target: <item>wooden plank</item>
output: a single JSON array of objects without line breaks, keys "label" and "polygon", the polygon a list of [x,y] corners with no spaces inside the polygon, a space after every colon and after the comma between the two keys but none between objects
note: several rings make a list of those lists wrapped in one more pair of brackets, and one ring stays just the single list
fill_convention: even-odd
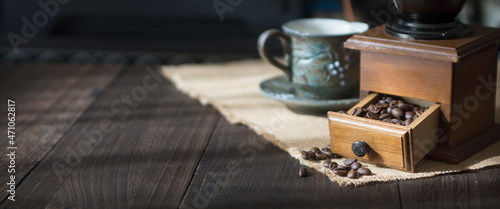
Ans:
[{"label": "wooden plank", "polygon": [[[53,208],[169,208],[178,206],[205,148],[219,115],[213,108],[203,106],[179,92],[168,82],[155,73],[137,68],[132,68],[117,80],[75,123],[63,138],[22,183],[17,192],[21,194],[15,202],[5,201],[0,207],[38,208],[42,207]],[[144,97],[138,92],[145,92]],[[139,89],[150,89],[145,91]]]},{"label": "wooden plank", "polygon": [[332,182],[323,174],[309,169],[312,175],[304,178],[298,176],[298,171],[301,166],[298,161],[290,157],[289,154],[260,137],[244,126],[234,125],[229,124],[225,119],[220,119],[216,129],[203,156],[188,190],[179,208],[314,208],[400,208],[398,188],[397,182],[377,183],[355,188],[349,187],[339,187],[336,183]]},{"label": "wooden plank", "polygon": [[[16,104],[15,146],[17,147],[15,161],[15,183],[18,185],[22,178],[26,176],[52,148],[75,121],[96,98],[95,92],[101,91],[109,85],[124,66],[49,64],[42,65],[38,64],[22,63],[14,65],[1,65],[0,70],[1,77],[0,88],[0,103],[0,114],[7,116],[7,99],[13,99]],[[12,173],[7,173],[8,160],[1,160],[0,167],[7,169],[0,176],[0,186],[2,201],[6,196],[7,184]],[[6,137],[2,142],[1,156],[5,156],[9,152],[13,150],[7,150],[8,142]],[[2,117],[1,131],[2,136],[7,136],[7,119]]]},{"label": "wooden plank", "polygon": [[499,179],[500,173],[500,167],[493,168],[488,168],[467,173],[467,180],[469,199],[469,208],[490,208],[492,209],[497,208],[500,204],[500,183]]},{"label": "wooden plank", "polygon": [[496,167],[467,173],[451,174],[434,177],[415,180],[400,181],[401,200],[403,208],[420,208],[424,209],[429,208],[497,208],[499,203],[500,191],[500,182],[497,180],[500,173],[500,168]]}]

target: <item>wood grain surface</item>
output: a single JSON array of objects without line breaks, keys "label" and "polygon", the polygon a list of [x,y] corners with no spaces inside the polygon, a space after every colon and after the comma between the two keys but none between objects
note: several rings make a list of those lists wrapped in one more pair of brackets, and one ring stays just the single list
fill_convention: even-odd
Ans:
[{"label": "wood grain surface", "polygon": [[324,175],[309,168],[311,175],[307,177],[299,177],[298,171],[302,166],[286,152],[273,145],[261,137],[255,135],[247,127],[231,125],[224,119],[220,119],[198,168],[197,172],[183,200],[180,208],[305,208],[399,208],[399,201],[398,186],[396,182],[369,185],[357,188],[349,187],[341,187],[331,181]]},{"label": "wood grain surface", "polygon": [[[20,194],[16,202],[5,201],[3,207],[35,208],[41,205],[45,205],[50,208],[121,208],[134,207],[138,208],[155,207],[174,207],[179,204],[200,158],[217,119],[219,116],[213,108],[200,106],[197,102],[178,92],[173,88],[168,88],[167,81],[162,79],[160,84],[138,100],[134,100],[135,90],[143,86],[143,79],[148,74],[144,69],[130,68],[125,74],[117,79],[113,84],[78,120],[54,148],[31,173],[30,178],[26,179],[16,191]],[[115,100],[121,99],[123,94],[130,95],[132,106],[128,108],[128,114],[124,111],[114,111],[112,105]],[[152,84],[156,81],[152,78],[148,83]],[[129,106],[117,105],[118,109]]]},{"label": "wood grain surface", "polygon": [[[15,173],[17,185],[21,182],[60,139],[62,135],[66,132],[95,99],[114,79],[124,66],[49,64],[36,64],[25,63],[17,65],[9,66],[4,65],[0,66],[1,79],[0,86],[0,100],[2,104],[0,112],[2,116],[7,114],[6,102],[8,98],[16,101],[16,136],[15,140],[17,149]],[[0,174],[0,190],[5,192],[10,175],[6,173],[9,160],[0,160],[0,168],[5,168],[5,173]],[[7,127],[2,124],[0,132],[3,136],[7,136]],[[4,157],[8,153],[8,149],[0,149],[0,156]],[[6,139],[1,142],[3,148],[9,146]],[[7,125],[6,117],[0,120]],[[6,193],[1,193],[2,199],[6,197]]]},{"label": "wood grain surface", "polygon": [[[7,193],[3,190],[0,208],[496,208],[500,203],[500,167],[414,180],[376,183],[358,187],[340,187],[321,174],[310,169],[311,175],[304,178],[298,177],[299,162],[246,127],[230,124],[212,107],[202,106],[196,101],[178,92],[171,83],[162,79],[158,80],[154,73],[144,67],[55,64],[44,65],[20,63],[10,65],[0,64],[1,99],[13,97],[19,104],[19,143],[24,140],[17,163],[24,179],[18,183],[15,202],[6,199]],[[2,180],[9,178],[3,166],[0,175]],[[6,158],[2,157],[0,162],[2,166],[6,165]],[[3,157],[6,145],[3,141],[1,152]],[[6,106],[3,102],[0,106],[3,112]],[[2,124],[0,128],[5,129],[6,125]]]}]

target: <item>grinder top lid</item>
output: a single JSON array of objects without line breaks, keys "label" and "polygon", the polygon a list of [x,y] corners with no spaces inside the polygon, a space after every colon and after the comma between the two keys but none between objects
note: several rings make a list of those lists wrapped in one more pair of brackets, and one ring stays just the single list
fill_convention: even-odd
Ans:
[{"label": "grinder top lid", "polygon": [[385,30],[384,30],[387,24],[375,27],[361,34],[355,35],[343,43],[345,48],[358,50],[402,55],[451,62],[455,63],[472,55],[486,47],[492,45],[497,45],[500,40],[500,29],[478,26],[473,26],[474,32],[470,35],[466,37],[457,39],[437,40],[409,40],[403,39],[387,34]]}]

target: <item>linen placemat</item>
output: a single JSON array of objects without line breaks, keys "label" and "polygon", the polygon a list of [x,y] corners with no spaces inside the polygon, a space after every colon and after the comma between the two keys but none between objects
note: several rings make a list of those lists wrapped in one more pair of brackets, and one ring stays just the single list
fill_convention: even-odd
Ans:
[{"label": "linen placemat", "polygon": [[[357,179],[352,179],[337,176],[330,170],[323,167],[321,161],[314,162],[302,159],[300,150],[308,150],[313,147],[323,147],[329,143],[328,121],[325,112],[325,117],[299,114],[293,112],[286,108],[281,102],[265,97],[260,93],[259,84],[266,79],[284,74],[269,64],[259,60],[246,60],[219,64],[189,64],[177,66],[163,66],[162,74],[172,81],[179,90],[197,99],[203,104],[211,104],[217,109],[233,124],[238,123],[244,124],[297,159],[304,165],[311,167],[326,175],[333,181],[343,186],[352,185],[356,186],[371,182],[382,182],[395,180],[414,179],[468,170],[473,170],[500,164],[500,141],[492,145],[458,164],[449,164],[428,160],[418,167],[416,173],[412,173],[381,167],[368,163],[362,163],[364,167],[371,169],[373,175],[363,176]],[[497,91],[497,100],[496,113],[500,109],[498,100],[500,91]],[[340,165],[344,159],[333,159]],[[500,115],[496,114],[496,122],[500,122]]]}]

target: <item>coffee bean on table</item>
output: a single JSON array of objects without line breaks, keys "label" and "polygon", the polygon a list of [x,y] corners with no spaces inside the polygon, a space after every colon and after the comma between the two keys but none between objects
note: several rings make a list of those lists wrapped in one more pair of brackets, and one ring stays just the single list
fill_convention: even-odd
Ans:
[{"label": "coffee bean on table", "polygon": [[327,168],[330,168],[330,164],[333,162],[330,160],[326,160],[323,162],[323,166]]},{"label": "coffee bean on table", "polygon": [[310,150],[315,153],[321,152],[320,151],[320,149],[318,147],[314,147]]},{"label": "coffee bean on table", "polygon": [[351,170],[347,173],[347,177],[351,179],[355,179],[358,178],[358,172],[357,174],[356,170]]},{"label": "coffee bean on table", "polygon": [[351,167],[353,170],[357,170],[358,169],[362,166],[361,163],[357,162],[353,162],[351,165]]},{"label": "coffee bean on table", "polygon": [[371,170],[367,168],[362,167],[358,169],[357,168],[357,172],[361,175],[369,175],[371,174]]},{"label": "coffee bean on table", "polygon": [[334,173],[339,176],[346,176],[348,172],[347,170],[334,169]]},{"label": "coffee bean on table", "polygon": [[303,167],[299,169],[299,175],[300,177],[304,177],[308,176],[308,170],[304,167]]},{"label": "coffee bean on table", "polygon": [[357,159],[346,159],[342,162],[346,165],[350,165],[354,162],[357,162]]}]

